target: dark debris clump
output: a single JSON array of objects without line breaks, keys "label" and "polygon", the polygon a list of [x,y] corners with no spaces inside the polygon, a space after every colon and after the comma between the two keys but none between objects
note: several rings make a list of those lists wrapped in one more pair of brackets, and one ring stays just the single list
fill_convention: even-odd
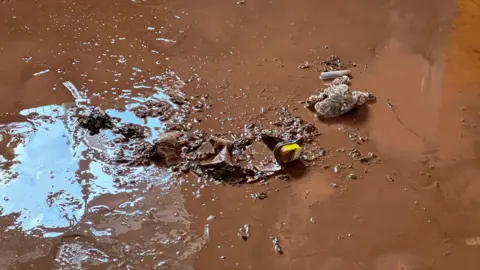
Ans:
[{"label": "dark debris clump", "polygon": [[143,126],[136,124],[129,123],[117,128],[113,129],[114,133],[119,133],[123,135],[124,137],[129,138],[145,138],[145,129]]},{"label": "dark debris clump", "polygon": [[78,124],[83,128],[89,130],[90,135],[94,135],[99,133],[101,129],[110,129],[114,127],[111,117],[105,112],[99,108],[95,108],[88,113],[88,115],[84,115],[80,116],[78,120]]},{"label": "dark debris clump", "polygon": [[[152,144],[147,142],[139,143],[144,140],[128,140],[128,138],[142,138],[143,134],[139,125],[128,124],[118,128],[118,132],[124,135],[126,144],[124,149],[120,151],[117,161],[134,165],[145,165],[151,162],[168,167],[174,172],[185,173],[191,172],[202,178],[229,184],[239,184],[267,180],[273,177],[288,177],[287,170],[276,161],[272,152],[262,160],[256,160],[249,151],[271,151],[263,138],[267,135],[273,137],[280,142],[289,141],[294,141],[300,144],[312,142],[315,136],[319,134],[315,126],[304,122],[301,118],[291,115],[285,107],[277,113],[279,121],[269,128],[263,128],[250,124],[244,133],[236,135],[229,135],[231,139],[227,139],[217,134],[211,135],[199,130],[191,131],[184,128],[180,125],[170,125],[169,131],[163,134]],[[258,193],[256,199],[262,200],[267,197],[265,193]],[[249,148],[254,146],[254,150]]]},{"label": "dark debris clump", "polygon": [[347,68],[346,64],[342,62],[342,60],[336,55],[331,55],[328,59],[321,62],[324,66],[324,71],[332,71],[343,70]]},{"label": "dark debris clump", "polygon": [[162,101],[148,101],[132,109],[136,116],[140,118],[153,117],[159,118],[162,121],[168,120],[173,114],[174,111],[172,107],[168,102]]}]

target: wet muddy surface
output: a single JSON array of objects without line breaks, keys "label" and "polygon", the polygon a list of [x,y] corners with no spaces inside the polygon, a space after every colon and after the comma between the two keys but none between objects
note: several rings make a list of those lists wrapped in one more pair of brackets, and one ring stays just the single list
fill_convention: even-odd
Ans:
[{"label": "wet muddy surface", "polygon": [[[384,1],[380,0],[335,2],[304,0],[293,3],[286,1],[183,1],[140,0],[124,1],[39,1],[0,0],[0,94],[0,228],[0,269],[381,269],[478,269],[480,241],[480,145],[479,136],[480,114],[480,40],[476,34],[480,23],[480,5],[471,0]],[[323,102],[317,111],[327,111],[330,117],[320,117],[314,112],[326,98],[309,103],[309,98],[338,83],[320,80],[320,72],[350,69],[350,79],[339,83],[349,87],[332,111]],[[303,151],[295,162],[280,164],[266,138],[299,144]],[[352,93],[371,93],[377,99],[360,104]]]}]

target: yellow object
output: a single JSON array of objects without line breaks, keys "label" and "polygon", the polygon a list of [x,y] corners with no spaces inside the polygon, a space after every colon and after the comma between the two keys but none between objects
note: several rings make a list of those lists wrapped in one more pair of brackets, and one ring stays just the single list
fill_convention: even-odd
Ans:
[{"label": "yellow object", "polygon": [[300,158],[301,148],[297,143],[281,143],[276,145],[274,151],[274,155],[278,163],[286,163],[297,160]]}]

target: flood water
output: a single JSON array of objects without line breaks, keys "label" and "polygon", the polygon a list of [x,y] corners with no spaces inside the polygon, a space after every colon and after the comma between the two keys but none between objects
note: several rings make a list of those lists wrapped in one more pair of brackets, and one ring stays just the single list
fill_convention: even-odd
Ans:
[{"label": "flood water", "polygon": [[[247,0],[243,1],[91,0],[0,0],[0,206],[0,269],[315,269],[336,270],[479,269],[480,240],[480,77],[480,2],[476,0],[403,0],[330,1],[320,0]],[[118,161],[119,152],[131,154],[137,140],[124,140],[122,135],[107,128],[93,135],[79,125],[78,118],[94,107],[100,107],[120,125],[131,123],[145,127],[145,141],[151,143],[175,124],[227,138],[237,138],[249,124],[267,124],[282,107],[315,126],[321,134],[312,145],[325,150],[325,156],[308,164],[304,174],[248,184],[230,185],[202,179],[193,173],[182,173],[149,162],[133,165]],[[341,57],[352,69],[351,89],[371,91],[378,100],[347,115],[332,119],[320,119],[300,103],[325,86],[319,77],[323,61],[333,54]],[[167,117],[139,117],[135,109],[149,102],[161,102],[172,109]],[[349,154],[354,149],[364,153],[375,153],[375,162],[356,163]],[[248,224],[249,238],[245,241],[237,234]],[[259,161],[264,152],[251,148],[248,152]],[[186,104],[173,101],[171,92],[180,93]],[[252,199],[252,194],[262,192],[267,195],[265,199]],[[274,236],[284,254],[275,251]],[[297,68],[307,60],[310,68]]]}]

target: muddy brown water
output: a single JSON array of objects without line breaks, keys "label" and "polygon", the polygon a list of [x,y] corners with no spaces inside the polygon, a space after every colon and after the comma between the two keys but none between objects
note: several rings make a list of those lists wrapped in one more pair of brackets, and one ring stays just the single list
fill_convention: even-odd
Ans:
[{"label": "muddy brown water", "polygon": [[[0,269],[357,269],[478,269],[480,265],[478,239],[480,235],[479,131],[480,117],[480,39],[477,34],[480,23],[480,2],[474,0],[408,1],[267,1],[141,1],[59,1],[0,0],[0,50],[0,158],[1,162],[0,199]],[[267,183],[235,186],[204,184],[193,175],[175,177],[169,170],[152,165],[135,167],[112,162],[118,146],[111,142],[120,135],[107,131],[91,136],[75,122],[84,105],[99,106],[125,123],[147,125],[149,142],[164,132],[167,122],[155,118],[139,119],[130,109],[148,100],[168,100],[167,90],[178,87],[195,103],[211,105],[202,112],[189,113],[172,103],[178,113],[171,120],[216,134],[241,134],[245,124],[264,121],[282,105],[317,127],[322,134],[315,143],[327,150],[326,156],[312,163],[304,175],[285,181],[272,179]],[[338,120],[321,121],[299,103],[324,85],[318,78],[319,62],[334,53],[346,61],[354,62],[352,88],[374,92],[378,101]],[[351,148],[376,153],[379,161],[368,165],[353,161],[348,154]],[[248,223],[249,236],[246,242],[237,233]],[[275,252],[271,237],[278,237],[283,254]],[[265,200],[253,200],[251,193],[266,192]],[[342,164],[339,174],[332,171],[337,164]],[[297,68],[307,60],[311,68]],[[369,138],[357,145],[358,136]]]}]

